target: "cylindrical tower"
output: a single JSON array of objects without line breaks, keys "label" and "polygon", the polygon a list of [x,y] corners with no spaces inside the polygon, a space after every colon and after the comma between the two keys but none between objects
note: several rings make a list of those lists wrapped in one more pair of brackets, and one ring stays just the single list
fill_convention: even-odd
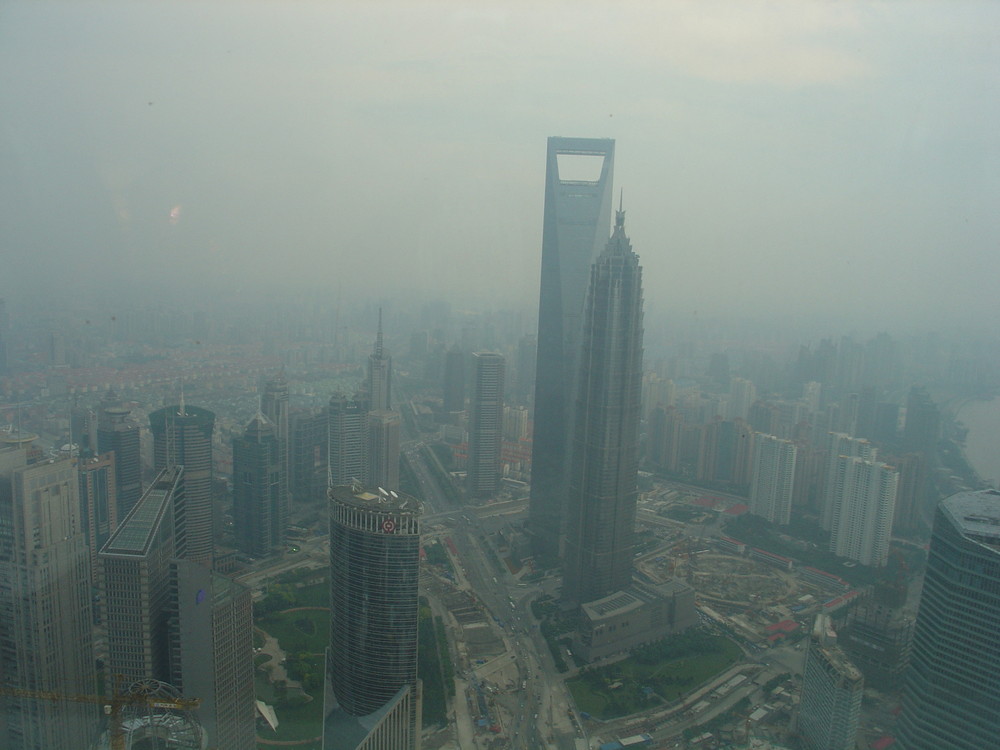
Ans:
[{"label": "cylindrical tower", "polygon": [[[387,705],[401,689],[408,686],[415,692],[417,679],[419,532],[420,502],[409,496],[380,488],[369,490],[355,485],[334,487],[329,490],[330,507],[331,610],[329,678],[340,709],[355,717],[366,716]],[[411,722],[415,730],[416,701],[412,701]]]}]

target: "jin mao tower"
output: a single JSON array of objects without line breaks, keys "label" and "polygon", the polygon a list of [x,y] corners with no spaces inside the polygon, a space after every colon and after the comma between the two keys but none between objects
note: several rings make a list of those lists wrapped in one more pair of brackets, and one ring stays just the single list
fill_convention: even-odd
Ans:
[{"label": "jin mao tower", "polygon": [[603,253],[593,265],[586,309],[579,377],[568,503],[563,596],[567,604],[580,605],[628,587],[631,583],[637,494],[638,448],[643,348],[641,268],[624,230],[624,210],[617,211],[614,232]]}]

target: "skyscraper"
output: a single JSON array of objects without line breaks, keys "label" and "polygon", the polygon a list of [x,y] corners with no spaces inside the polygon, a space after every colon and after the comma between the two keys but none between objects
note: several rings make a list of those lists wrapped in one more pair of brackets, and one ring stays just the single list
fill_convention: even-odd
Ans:
[{"label": "skyscraper", "polygon": [[118,525],[115,478],[115,456],[113,451],[99,456],[79,459],[78,468],[79,487],[83,529],[88,541],[92,580],[95,584],[99,580],[98,561],[98,552]]},{"label": "skyscraper", "polygon": [[827,437],[826,448],[826,465],[824,474],[823,495],[823,510],[821,522],[822,527],[829,532],[832,528],[838,511],[838,504],[840,497],[837,491],[837,475],[840,456],[857,457],[870,461],[875,461],[877,456],[877,450],[874,445],[867,440],[853,437],[846,433],[840,432],[830,432]]},{"label": "skyscraper", "polygon": [[379,311],[377,335],[373,352],[368,356],[367,379],[367,388],[369,407],[371,411],[391,410],[391,357],[385,349],[383,344],[382,311],[380,307]]},{"label": "skyscraper", "polygon": [[353,482],[363,482],[368,474],[367,454],[368,444],[368,409],[366,401],[360,398],[350,398],[343,394],[334,394],[330,399],[328,412],[329,480],[330,486],[349,484]]},{"label": "skyscraper", "polygon": [[[28,462],[27,441],[0,449],[0,646],[0,677],[6,687],[91,695],[96,693],[90,600],[91,587],[88,549],[80,514],[77,472],[73,458]],[[61,703],[6,696],[0,716],[0,747],[16,750],[46,750],[87,746],[98,731],[95,707],[79,703]]]},{"label": "skyscraper", "polygon": [[182,395],[179,405],[166,407],[149,414],[154,441],[154,468],[158,471],[169,466],[184,466],[185,500],[183,507],[177,506],[175,510],[179,520],[175,547],[177,556],[211,567],[214,555],[212,490],[213,478],[213,461],[212,440],[215,418],[214,412],[198,407],[186,406]]},{"label": "skyscraper", "polygon": [[943,501],[936,510],[925,577],[915,625],[909,671],[904,679],[902,708],[897,734],[897,746],[904,750],[977,750],[995,745],[1000,732],[1000,553],[1000,491],[962,492]]},{"label": "skyscraper", "polygon": [[624,211],[618,210],[613,234],[603,253],[593,265],[584,321],[571,470],[569,475],[563,597],[570,604],[581,605],[627,587],[631,584],[636,507],[638,495],[638,449],[641,394],[643,326],[641,268],[624,230]]},{"label": "skyscraper", "polygon": [[499,487],[501,446],[503,421],[503,403],[505,360],[501,354],[490,352],[474,353],[474,387],[470,408],[467,472],[467,490],[470,497],[487,498],[495,495]]},{"label": "skyscraper", "polygon": [[799,732],[812,750],[854,750],[856,745],[864,683],[863,676],[838,646],[827,615],[818,615],[806,652],[798,724]]},{"label": "skyscraper", "polygon": [[[559,560],[561,526],[566,494],[569,448],[572,432],[572,415],[576,402],[576,382],[585,303],[591,266],[605,245],[610,222],[614,151],[614,140],[551,137],[547,144],[545,195],[536,369],[534,428],[529,519],[536,567],[553,567]],[[569,171],[573,160],[600,161],[596,175],[576,175]]]},{"label": "skyscraper", "polygon": [[753,440],[753,467],[751,481],[750,504],[750,512],[776,524],[785,525],[789,523],[792,502],[797,451],[795,444],[788,440],[783,440],[772,435],[756,434]]},{"label": "skyscraper", "polygon": [[291,412],[289,418],[289,436],[290,475],[289,482],[291,492],[298,502],[324,502],[328,479],[329,449],[329,421],[328,410],[324,409],[314,411],[296,410]]},{"label": "skyscraper", "polygon": [[465,353],[456,346],[447,352],[445,361],[443,391],[443,408],[446,413],[460,412],[465,410]]},{"label": "skyscraper", "polygon": [[108,391],[101,403],[98,416],[97,437],[97,453],[115,452],[115,473],[117,512],[118,518],[124,518],[142,494],[140,445],[140,433],[139,426],[130,416],[131,410],[121,404],[114,391]]},{"label": "skyscraper", "polygon": [[831,550],[837,555],[871,566],[884,566],[888,556],[899,474],[886,464],[854,457],[839,456],[837,462],[832,490],[836,508],[831,531]]},{"label": "skyscraper", "polygon": [[243,435],[233,440],[233,517],[235,542],[238,550],[255,557],[265,557],[281,547],[287,523],[286,506],[282,499],[280,478],[282,467],[282,457],[275,426],[259,412],[247,425]]},{"label": "skyscraper", "polygon": [[171,575],[170,563],[175,553],[175,507],[184,505],[183,468],[170,466],[161,471],[114,533],[102,547],[98,556],[107,643],[105,657],[108,675],[122,675],[126,684],[149,678],[171,683],[169,648],[169,606]]},{"label": "skyscraper", "polygon": [[200,698],[202,702],[196,714],[207,733],[210,747],[219,750],[256,750],[256,743],[252,600],[250,589],[197,563],[186,560],[175,560],[172,566],[170,614],[172,624],[171,669],[174,685],[187,697]]},{"label": "skyscraper", "polygon": [[399,412],[388,410],[370,411],[368,417],[368,467],[369,473],[367,479],[368,486],[379,487],[389,490],[397,490],[399,486],[400,438],[401,421]]},{"label": "skyscraper", "polygon": [[366,738],[379,737],[381,744],[370,745],[391,750],[413,750],[419,739],[419,701],[417,675],[418,588],[421,503],[413,498],[396,492],[367,491],[358,485],[330,488],[330,643],[327,659],[327,686],[324,743],[325,750],[355,750]]},{"label": "skyscraper", "polygon": [[282,515],[287,516],[291,502],[290,475],[291,477],[290,454],[289,393],[287,381],[282,373],[265,383],[264,390],[261,400],[261,411],[274,427],[278,446],[279,484],[278,494],[282,507]]}]

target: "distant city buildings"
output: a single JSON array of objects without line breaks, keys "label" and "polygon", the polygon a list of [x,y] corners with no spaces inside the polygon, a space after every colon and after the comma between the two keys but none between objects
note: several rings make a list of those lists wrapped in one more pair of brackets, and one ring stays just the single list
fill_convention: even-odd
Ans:
[{"label": "distant city buildings", "polygon": [[[534,428],[529,522],[536,567],[543,569],[559,564],[561,533],[567,486],[566,468],[572,431],[572,414],[575,408],[583,316],[592,263],[604,249],[610,224],[614,150],[614,140],[551,137],[547,144],[544,216],[536,364]],[[569,171],[569,162],[579,158],[600,163],[596,175],[583,179]],[[565,175],[560,172],[562,166],[568,167]]]},{"label": "distant city buildings", "polygon": [[977,750],[995,745],[1000,732],[1000,549],[1000,491],[964,491],[945,500],[937,508],[914,633],[910,667],[904,679],[902,706],[897,733],[897,745],[903,750]]},{"label": "distant city buildings", "polygon": [[400,493],[367,489],[357,484],[333,487],[329,490],[330,560],[330,642],[327,659],[323,750],[355,750],[360,747],[390,750],[415,750],[420,740],[420,699],[417,675],[418,615],[418,592],[421,504],[413,498]]},{"label": "distant city buildings", "polygon": [[498,353],[482,352],[473,354],[474,368],[474,386],[470,409],[467,473],[467,491],[471,498],[488,498],[496,494],[500,483],[500,467],[504,403],[503,399],[505,366],[505,358]]}]

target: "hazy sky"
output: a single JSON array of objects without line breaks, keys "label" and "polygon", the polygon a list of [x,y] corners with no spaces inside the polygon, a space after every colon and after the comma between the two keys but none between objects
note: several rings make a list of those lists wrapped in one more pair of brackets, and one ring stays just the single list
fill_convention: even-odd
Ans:
[{"label": "hazy sky", "polygon": [[623,2],[226,2],[0,2],[0,295],[16,299],[31,292],[102,299],[117,286],[154,292],[179,285],[198,294],[252,295],[264,288],[370,290],[377,298],[409,285],[501,306],[535,306],[537,299],[546,136],[612,137],[617,140],[615,185],[624,189],[628,231],[644,265],[647,309],[708,315],[829,316],[833,329],[863,320],[905,329],[937,318],[997,327],[1000,314],[1000,3],[992,2]]}]

